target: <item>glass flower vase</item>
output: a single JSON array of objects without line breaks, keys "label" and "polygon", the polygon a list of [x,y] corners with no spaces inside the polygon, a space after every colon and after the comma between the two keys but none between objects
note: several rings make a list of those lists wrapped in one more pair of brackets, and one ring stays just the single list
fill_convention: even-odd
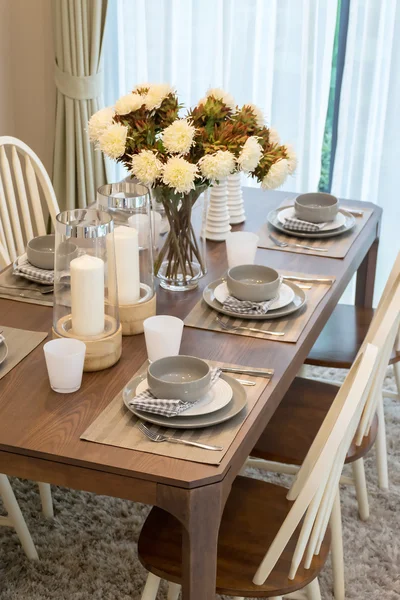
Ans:
[{"label": "glass flower vase", "polygon": [[186,194],[176,194],[171,188],[161,186],[152,189],[152,195],[154,200],[163,206],[169,225],[169,230],[155,260],[155,275],[159,278],[161,287],[171,291],[186,291],[196,288],[200,279],[207,273],[206,264],[205,239],[204,233],[207,204],[207,186],[198,186]]}]

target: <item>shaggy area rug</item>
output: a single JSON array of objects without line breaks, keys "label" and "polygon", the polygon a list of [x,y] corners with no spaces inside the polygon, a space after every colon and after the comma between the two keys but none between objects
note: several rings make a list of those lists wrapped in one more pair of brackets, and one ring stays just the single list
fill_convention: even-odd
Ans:
[{"label": "shaggy area rug", "polygon": [[[142,523],[149,510],[147,506],[107,497],[62,488],[52,487],[56,519],[48,521],[41,515],[39,497],[35,483],[13,479],[12,484],[40,555],[40,562],[27,561],[13,530],[0,527],[0,600],[140,600],[146,574],[137,558],[136,545]],[[342,501],[347,600],[400,600],[400,444],[399,439],[400,423],[400,403],[386,398],[385,407],[387,423],[390,481],[390,492],[381,492],[377,486],[374,451],[366,458],[366,465],[371,517],[366,524],[358,519],[354,488],[342,488]],[[320,579],[323,600],[332,599],[331,565],[327,564]],[[338,379],[344,377],[344,372],[313,369],[314,375]],[[395,391],[393,376],[390,370],[384,388]],[[159,595],[160,600],[166,598],[164,586]]]}]

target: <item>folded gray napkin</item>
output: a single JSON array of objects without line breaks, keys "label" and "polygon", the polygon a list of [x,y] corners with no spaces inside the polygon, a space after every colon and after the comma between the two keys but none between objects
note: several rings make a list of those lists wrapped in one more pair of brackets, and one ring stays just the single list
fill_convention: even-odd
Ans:
[{"label": "folded gray napkin", "polygon": [[294,218],[285,218],[284,227],[291,230],[295,231],[306,232],[317,232],[324,228],[327,223],[326,222],[322,223],[313,223],[301,220],[293,217]]},{"label": "folded gray napkin", "polygon": [[39,283],[50,285],[54,284],[54,270],[47,270],[38,268],[33,265],[29,262],[26,254],[24,254],[15,260],[13,267],[13,273],[20,276],[32,281]]},{"label": "folded gray napkin", "polygon": [[[178,415],[195,405],[196,403],[183,401],[178,399],[158,399],[147,389],[128,402],[129,406],[138,410],[162,415],[168,417],[173,417]],[[217,368],[213,368],[211,371],[211,380],[212,386],[218,380],[221,374],[221,369]]]},{"label": "folded gray napkin", "polygon": [[243,301],[236,298],[232,296],[228,296],[223,304],[223,308],[239,315],[243,314],[250,315],[259,315],[266,314],[270,308],[271,304],[277,299],[275,298],[270,300],[259,302],[247,301]]}]

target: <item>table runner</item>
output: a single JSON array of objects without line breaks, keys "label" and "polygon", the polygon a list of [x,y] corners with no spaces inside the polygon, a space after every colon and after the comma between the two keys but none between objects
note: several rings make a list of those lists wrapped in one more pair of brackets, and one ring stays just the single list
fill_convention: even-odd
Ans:
[{"label": "table runner", "polygon": [[[213,331],[243,336],[254,337],[271,341],[295,343],[298,339],[318,304],[330,289],[332,284],[321,284],[311,283],[311,289],[304,289],[306,296],[306,304],[302,308],[286,317],[268,320],[254,320],[229,317],[210,308],[203,299],[199,300],[189,314],[184,320],[185,326]],[[235,326],[250,327],[260,329],[259,333],[248,331],[226,330],[221,327],[215,319],[217,314],[226,322]],[[321,275],[315,275],[295,273],[283,270],[279,272],[283,275],[295,275],[301,277],[324,277]],[[265,330],[281,332],[285,332],[285,336],[280,337],[276,336],[269,336],[261,332],[261,330]],[[301,285],[301,282],[293,281],[293,283]]]},{"label": "table runner", "polygon": [[0,273],[0,298],[9,299],[34,304],[46,306],[53,306],[53,293],[45,294],[41,294],[50,286],[45,286],[28,280],[25,278],[13,275],[12,268],[12,264]]},{"label": "table runner", "polygon": [[[350,249],[355,240],[360,233],[370,217],[373,213],[373,209],[363,208],[363,217],[355,217],[356,223],[355,227],[351,230],[339,236],[321,239],[297,237],[285,234],[281,232],[268,223],[264,223],[258,232],[259,240],[258,247],[268,249],[320,256],[320,257],[339,258],[344,258]],[[323,253],[316,250],[309,250],[298,248],[288,247],[286,248],[277,246],[269,237],[270,232],[280,241],[290,244],[298,243],[308,245],[314,247],[325,248],[329,251]],[[286,199],[280,206],[280,208],[294,206]]]},{"label": "table runner", "polygon": [[[123,403],[122,390],[117,395],[82,435],[80,439],[174,458],[213,465],[219,465],[247,417],[254,407],[269,381],[270,380],[263,377],[254,377],[247,375],[235,375],[236,378],[242,378],[255,382],[255,386],[246,386],[247,406],[237,415],[228,421],[217,425],[201,429],[186,430],[182,429],[166,429],[155,425],[151,426],[153,431],[202,443],[223,446],[223,451],[209,451],[187,446],[172,444],[167,442],[157,443],[148,440],[137,427],[139,419],[128,410]],[[208,361],[211,366],[247,368],[245,366],[212,361]],[[134,377],[146,371],[148,365],[147,360],[135,374]]]},{"label": "table runner", "polygon": [[9,372],[35,348],[48,336],[48,332],[35,332],[7,327],[0,324],[0,330],[6,341],[8,349],[8,355],[5,361],[0,366],[0,379],[6,375]]}]

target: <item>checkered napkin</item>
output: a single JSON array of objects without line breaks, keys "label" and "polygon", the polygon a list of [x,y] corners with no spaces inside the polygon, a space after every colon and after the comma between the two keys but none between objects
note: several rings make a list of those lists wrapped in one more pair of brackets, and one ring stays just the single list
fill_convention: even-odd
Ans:
[{"label": "checkered napkin", "polygon": [[250,315],[259,315],[266,314],[270,308],[271,304],[276,300],[276,298],[266,301],[259,302],[247,301],[243,301],[236,298],[232,296],[228,296],[223,304],[223,308],[239,315],[243,314]]},{"label": "checkered napkin", "polygon": [[326,223],[313,223],[294,218],[285,218],[284,227],[290,230],[304,232],[317,232],[325,227]]},{"label": "checkered napkin", "polygon": [[[129,406],[138,410],[144,411],[169,417],[173,417],[178,415],[195,405],[196,403],[183,401],[178,399],[158,399],[147,389],[128,402]],[[221,368],[213,368],[211,371],[211,381],[212,385],[218,380],[221,374]]]},{"label": "checkered napkin", "polygon": [[32,281],[43,284],[52,285],[54,282],[54,270],[49,270],[41,269],[34,266],[29,262],[26,254],[24,254],[15,260],[13,267],[13,274],[20,276]]}]

